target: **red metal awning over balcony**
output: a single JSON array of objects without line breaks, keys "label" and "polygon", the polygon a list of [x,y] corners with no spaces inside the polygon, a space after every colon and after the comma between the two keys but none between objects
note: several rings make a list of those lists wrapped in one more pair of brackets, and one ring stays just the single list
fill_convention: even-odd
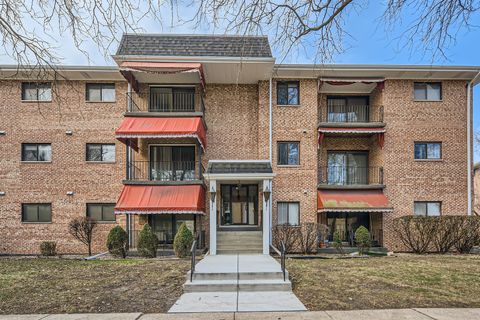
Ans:
[{"label": "red metal awning over balcony", "polygon": [[150,138],[166,138],[189,137],[196,138],[204,150],[206,147],[206,130],[203,122],[200,117],[170,118],[172,117],[125,117],[119,128],[115,132],[116,138],[124,143],[127,139]]},{"label": "red metal awning over balcony", "polygon": [[122,191],[115,207],[115,213],[120,214],[205,214],[205,188],[201,185],[133,185],[125,185]]},{"label": "red metal awning over balcony", "polygon": [[381,148],[383,148],[385,139],[384,135],[386,131],[384,127],[330,127],[332,126],[327,127],[319,126],[318,131],[318,143],[321,145],[326,134],[368,134],[366,135],[376,134],[378,143]]},{"label": "red metal awning over balcony", "polygon": [[388,200],[381,190],[318,190],[317,199],[317,208],[318,212],[373,212],[377,211],[380,212],[389,211],[393,210],[389,206]]}]

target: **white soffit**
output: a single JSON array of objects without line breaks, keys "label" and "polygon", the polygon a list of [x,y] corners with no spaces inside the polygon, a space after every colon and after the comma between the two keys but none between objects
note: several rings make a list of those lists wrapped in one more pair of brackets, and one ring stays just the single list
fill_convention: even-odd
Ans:
[{"label": "white soffit", "polygon": [[480,70],[480,66],[432,66],[398,65],[303,65],[275,65],[275,77],[284,78],[343,78],[356,77],[360,78],[381,77],[388,79],[414,79],[437,80],[454,79],[463,80],[472,80]]},{"label": "white soffit", "polygon": [[359,82],[351,84],[341,85],[332,85],[325,82],[321,84],[319,92],[322,93],[332,94],[339,93],[363,94],[369,94],[374,90],[378,83],[361,83]]}]

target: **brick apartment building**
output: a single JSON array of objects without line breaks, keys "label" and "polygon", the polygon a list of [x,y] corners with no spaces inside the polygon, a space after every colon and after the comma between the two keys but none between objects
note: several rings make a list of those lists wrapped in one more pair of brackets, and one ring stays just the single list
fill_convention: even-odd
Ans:
[{"label": "brick apartment building", "polygon": [[95,238],[95,252],[105,251],[106,234],[116,223],[127,229],[133,246],[137,232],[146,223],[150,224],[162,242],[171,242],[179,224],[184,222],[203,239],[213,254],[245,249],[268,253],[274,227],[283,224],[298,225],[305,222],[323,223],[330,227],[329,240],[336,229],[350,243],[357,226],[364,225],[369,229],[375,244],[394,250],[401,248],[392,226],[393,218],[405,215],[440,215],[469,214],[472,210],[472,117],[471,90],[478,80],[479,67],[376,65],[276,65],[266,37],[167,35],[125,35],[114,58],[119,67],[60,66],[57,80],[36,78],[30,71],[18,72],[17,66],[0,66],[0,253],[38,253],[41,241],[56,240],[59,253],[84,252],[85,248],[68,234],[68,222],[75,217],[89,215],[99,223]]}]

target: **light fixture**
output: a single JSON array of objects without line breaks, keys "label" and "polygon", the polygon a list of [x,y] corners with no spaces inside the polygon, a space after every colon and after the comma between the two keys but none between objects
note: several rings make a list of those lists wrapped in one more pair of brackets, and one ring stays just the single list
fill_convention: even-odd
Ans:
[{"label": "light fixture", "polygon": [[69,196],[73,196],[74,195],[74,191],[67,191],[67,193],[65,193]]},{"label": "light fixture", "polygon": [[0,191],[0,196],[5,196],[6,194],[6,192],[4,191]]},{"label": "light fixture", "polygon": [[73,131],[72,130],[68,130],[64,133],[66,133],[66,135],[73,135]]},{"label": "light fixture", "polygon": [[3,135],[1,136],[6,135],[6,131],[2,130],[0,131],[0,135]]},{"label": "light fixture", "polygon": [[263,192],[263,194],[265,202],[267,202],[270,198],[271,192],[268,186],[268,184]]},{"label": "light fixture", "polygon": [[215,203],[216,191],[214,187],[213,187],[210,192],[210,197],[213,203],[214,201]]}]

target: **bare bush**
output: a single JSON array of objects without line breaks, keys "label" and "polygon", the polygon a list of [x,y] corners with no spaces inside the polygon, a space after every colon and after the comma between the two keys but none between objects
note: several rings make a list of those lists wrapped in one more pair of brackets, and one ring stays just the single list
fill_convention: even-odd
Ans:
[{"label": "bare bush", "polygon": [[454,246],[458,239],[458,232],[462,225],[464,216],[443,216],[441,217],[437,217],[436,231],[433,240],[433,244],[437,252],[442,253],[448,253]]},{"label": "bare bush", "polygon": [[305,254],[308,254],[314,252],[317,246],[318,232],[317,223],[306,222],[308,223],[302,223],[299,229],[299,239],[301,251]]},{"label": "bare bush", "polygon": [[82,217],[80,218],[76,218],[70,221],[69,226],[69,233],[76,239],[84,244],[88,247],[88,255],[90,256],[92,255],[91,244],[92,246],[93,233],[96,225],[94,220],[88,217]]},{"label": "bare bush", "polygon": [[287,225],[277,225],[274,229],[275,231],[273,237],[273,241],[275,246],[279,248],[282,241],[283,241],[285,245],[285,249],[287,253],[298,252],[298,243],[300,236],[299,227],[295,226]]},{"label": "bare bush", "polygon": [[465,216],[456,234],[456,240],[454,246],[458,252],[463,253],[470,253],[474,246],[480,245],[480,216]]},{"label": "bare bush", "polygon": [[426,253],[434,240],[437,227],[438,219],[435,217],[409,216],[404,216],[399,218],[395,219],[394,224],[397,234],[404,245],[415,253],[421,254]]}]

